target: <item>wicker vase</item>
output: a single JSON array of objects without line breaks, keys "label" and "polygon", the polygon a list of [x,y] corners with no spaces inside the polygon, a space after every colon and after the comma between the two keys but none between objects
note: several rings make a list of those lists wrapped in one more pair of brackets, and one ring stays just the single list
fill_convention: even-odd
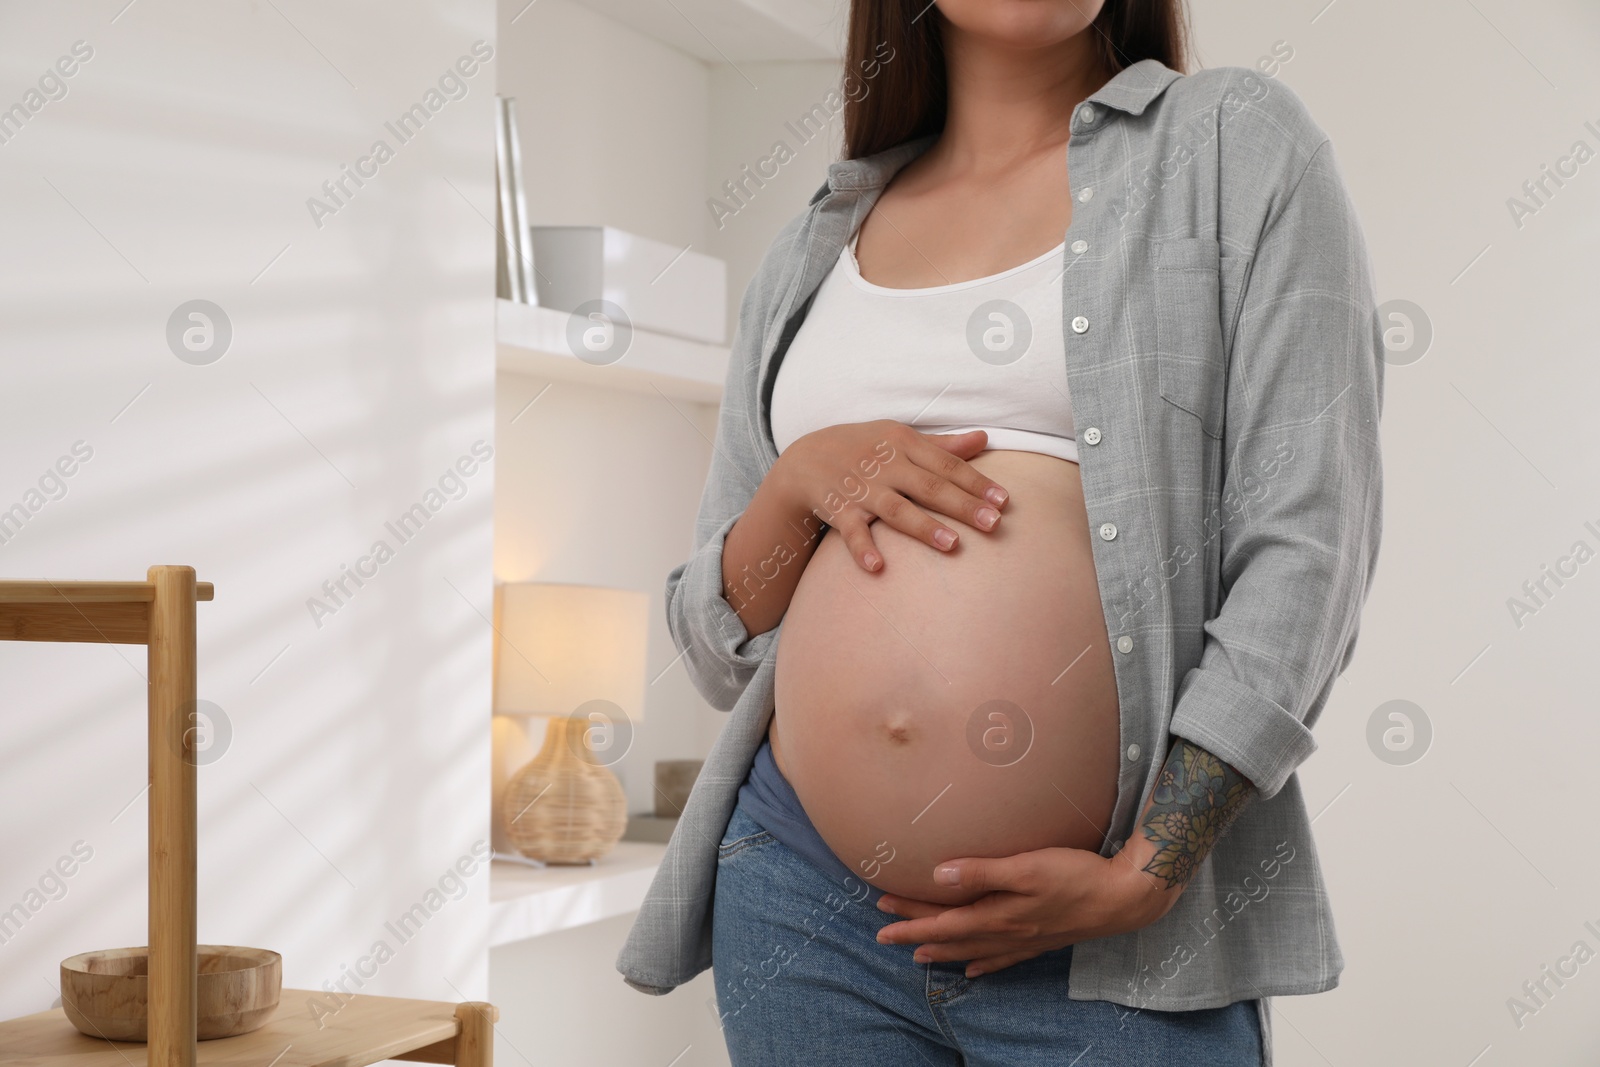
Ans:
[{"label": "wicker vase", "polygon": [[614,773],[593,761],[583,737],[590,724],[583,717],[551,717],[540,752],[509,781],[502,804],[502,815],[510,839],[524,856],[553,864],[581,864],[596,859],[610,851],[626,829],[626,796]]}]

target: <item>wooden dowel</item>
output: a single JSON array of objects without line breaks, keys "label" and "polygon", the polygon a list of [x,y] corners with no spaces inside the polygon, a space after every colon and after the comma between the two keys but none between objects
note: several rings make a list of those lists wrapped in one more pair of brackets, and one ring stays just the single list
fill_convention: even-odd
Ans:
[{"label": "wooden dowel", "polygon": [[456,1005],[455,1013],[461,1028],[456,1043],[455,1067],[492,1067],[494,1042],[493,1024],[499,1019],[499,1011],[493,1004],[485,1002],[463,1002]]},{"label": "wooden dowel", "polygon": [[148,644],[149,758],[148,1067],[195,1067],[197,1017],[196,974],[197,782],[188,721],[197,700],[195,570],[187,566],[156,566],[147,572],[156,593],[151,607]]}]

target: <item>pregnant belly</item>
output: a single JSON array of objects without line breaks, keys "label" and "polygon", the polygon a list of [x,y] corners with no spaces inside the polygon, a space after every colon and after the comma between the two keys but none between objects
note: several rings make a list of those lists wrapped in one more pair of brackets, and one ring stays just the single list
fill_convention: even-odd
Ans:
[{"label": "pregnant belly", "polygon": [[876,521],[871,528],[885,565],[875,574],[860,570],[835,530],[827,533],[805,569],[782,625],[775,667],[775,712],[770,731],[776,760],[826,844],[861,879],[887,892],[942,903],[964,903],[975,894],[934,885],[931,872],[940,861],[967,856],[1000,857],[1054,846],[1099,850],[1115,799],[1119,749],[1119,715],[1112,660],[1096,580],[1077,464],[1037,453],[987,450],[971,462],[1011,493],[996,531],[984,532],[941,516],[960,536],[957,548],[945,554]]}]

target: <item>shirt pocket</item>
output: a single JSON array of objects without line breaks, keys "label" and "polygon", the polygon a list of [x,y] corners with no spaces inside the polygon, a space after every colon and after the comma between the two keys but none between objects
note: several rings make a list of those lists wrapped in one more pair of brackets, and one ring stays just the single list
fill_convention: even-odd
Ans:
[{"label": "shirt pocket", "polygon": [[1220,246],[1213,237],[1193,237],[1164,240],[1155,244],[1155,286],[1157,362],[1160,395],[1170,403],[1196,417],[1204,434],[1219,439],[1224,431],[1225,369],[1220,320]]}]

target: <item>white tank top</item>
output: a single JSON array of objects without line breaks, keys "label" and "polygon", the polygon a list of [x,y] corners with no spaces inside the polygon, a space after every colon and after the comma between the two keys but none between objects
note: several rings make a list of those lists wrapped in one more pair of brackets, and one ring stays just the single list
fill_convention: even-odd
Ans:
[{"label": "white tank top", "polygon": [[984,428],[990,449],[1037,452],[1078,462],[1064,351],[1060,282],[1065,256],[1064,244],[1025,264],[988,277],[928,288],[898,289],[874,285],[860,276],[853,237],[820,287],[782,362],[772,390],[771,424],[779,453],[804,434],[832,425],[890,418],[927,433],[957,433]]}]

